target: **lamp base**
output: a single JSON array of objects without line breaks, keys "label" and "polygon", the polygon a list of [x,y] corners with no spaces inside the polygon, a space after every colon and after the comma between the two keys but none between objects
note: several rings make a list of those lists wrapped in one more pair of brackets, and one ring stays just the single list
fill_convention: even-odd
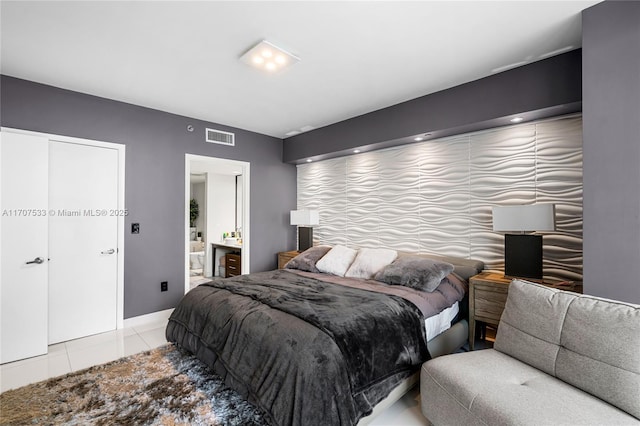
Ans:
[{"label": "lamp base", "polygon": [[313,227],[298,227],[298,252],[302,252],[308,249],[313,246]]},{"label": "lamp base", "polygon": [[505,276],[527,278],[542,279],[543,275],[543,265],[542,256],[543,252],[541,235],[525,235],[505,234]]}]

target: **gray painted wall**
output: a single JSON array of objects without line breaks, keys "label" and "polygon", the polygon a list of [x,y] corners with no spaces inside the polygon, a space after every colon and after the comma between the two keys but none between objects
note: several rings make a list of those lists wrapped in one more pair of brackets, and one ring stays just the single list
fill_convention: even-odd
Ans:
[{"label": "gray painted wall", "polygon": [[584,218],[584,285],[586,293],[640,304],[640,180],[640,1],[606,1],[583,11],[583,56]]},{"label": "gray painted wall", "polygon": [[[296,167],[282,162],[282,140],[264,135],[75,92],[60,89],[2,75],[0,82],[2,126],[117,143],[126,144],[126,207],[129,212],[125,222],[125,247],[124,284],[125,319],[173,307],[184,293],[184,175],[185,153],[245,161],[251,163],[251,272],[276,268],[276,252],[296,248],[295,227],[289,226],[289,211],[296,208]],[[228,147],[203,142],[205,126],[236,133],[236,147]],[[131,222],[140,222],[140,235],[131,235],[130,227]],[[169,281],[169,292],[160,292],[160,281]],[[196,128],[192,134],[185,129],[188,123]]]},{"label": "gray painted wall", "polygon": [[530,120],[572,113],[581,111],[581,50],[576,50],[428,95],[305,133],[284,139],[284,162],[301,163],[307,158],[323,159],[333,157],[332,153],[346,151],[342,154],[349,154],[353,148],[367,146],[378,148],[413,142],[412,136],[432,132],[431,139],[512,124],[506,118],[513,114],[521,115]]}]

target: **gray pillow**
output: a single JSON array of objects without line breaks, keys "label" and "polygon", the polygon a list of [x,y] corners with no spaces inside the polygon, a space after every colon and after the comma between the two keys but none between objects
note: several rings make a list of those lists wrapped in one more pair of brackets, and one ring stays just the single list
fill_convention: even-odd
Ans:
[{"label": "gray pillow", "polygon": [[310,272],[318,273],[320,272],[316,267],[316,262],[322,258],[332,247],[323,245],[321,246],[314,246],[299,254],[284,265],[284,269],[295,269]]},{"label": "gray pillow", "polygon": [[445,277],[453,271],[454,267],[452,264],[435,260],[429,259],[419,256],[402,256],[376,274],[374,279],[392,285],[401,285],[419,290],[430,292],[434,291]]}]

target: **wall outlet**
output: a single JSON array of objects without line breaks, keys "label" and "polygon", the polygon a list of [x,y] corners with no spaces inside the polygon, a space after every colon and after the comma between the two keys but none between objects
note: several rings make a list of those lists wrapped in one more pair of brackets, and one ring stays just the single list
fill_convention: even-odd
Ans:
[{"label": "wall outlet", "polygon": [[168,291],[168,283],[167,281],[163,281],[162,283],[161,281],[161,290],[162,292],[167,291]]}]

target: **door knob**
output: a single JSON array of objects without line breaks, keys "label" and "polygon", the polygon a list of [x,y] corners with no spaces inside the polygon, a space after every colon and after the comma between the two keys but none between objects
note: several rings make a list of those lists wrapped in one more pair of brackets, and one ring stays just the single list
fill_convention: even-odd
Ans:
[{"label": "door knob", "polygon": [[36,257],[34,260],[26,262],[26,264],[42,264],[44,261],[44,259],[40,257]]},{"label": "door knob", "polygon": [[115,250],[113,249],[108,249],[110,250],[102,251],[101,254],[106,255],[114,254],[115,252]]}]

